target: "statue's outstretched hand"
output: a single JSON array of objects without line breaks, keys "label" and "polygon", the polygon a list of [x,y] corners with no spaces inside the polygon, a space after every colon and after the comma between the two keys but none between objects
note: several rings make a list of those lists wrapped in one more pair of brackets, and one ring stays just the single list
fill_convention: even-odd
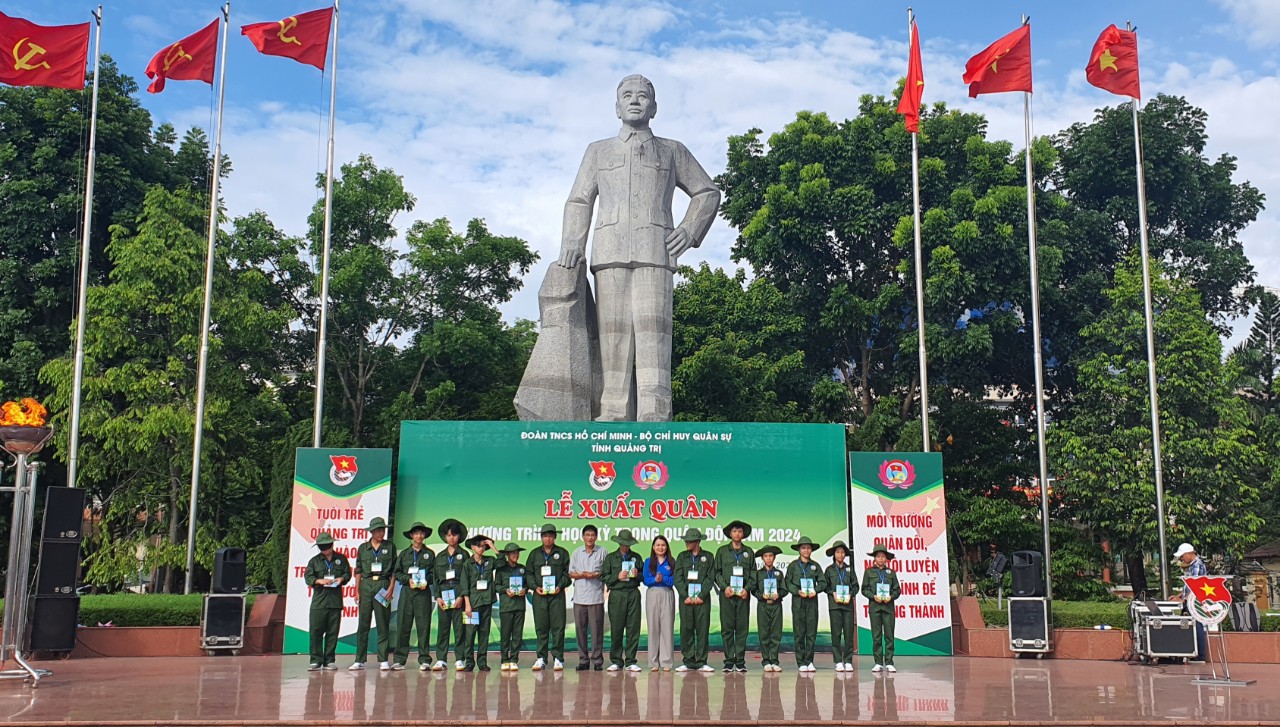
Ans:
[{"label": "statue's outstretched hand", "polygon": [[566,268],[572,268],[583,262],[584,256],[583,252],[576,249],[567,248],[562,250],[558,262],[559,265]]},{"label": "statue's outstretched hand", "polygon": [[677,227],[666,237],[665,241],[669,253],[673,258],[677,258],[693,246],[693,239],[685,229]]}]

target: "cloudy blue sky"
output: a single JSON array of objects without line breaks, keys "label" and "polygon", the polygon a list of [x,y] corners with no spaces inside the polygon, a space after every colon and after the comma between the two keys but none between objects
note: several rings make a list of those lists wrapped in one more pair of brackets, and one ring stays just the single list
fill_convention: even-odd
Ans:
[{"label": "cloudy blue sky", "polygon": [[[340,163],[365,153],[401,174],[419,203],[410,220],[448,216],[459,229],[473,216],[485,217],[495,232],[524,236],[543,259],[507,312],[510,317],[536,317],[536,290],[546,265],[556,257],[562,207],[586,143],[614,133],[613,89],[621,76],[640,71],[655,81],[661,109],[654,130],[685,142],[713,175],[724,169],[727,136],[755,127],[776,131],[802,109],[822,110],[839,119],[855,114],[859,94],[890,94],[906,66],[906,6],[902,0],[650,0],[575,2],[564,0],[343,0],[341,25],[337,154]],[[913,0],[924,44],[926,99],[989,115],[992,136],[1022,141],[1021,99],[1015,93],[969,100],[960,78],[965,58],[1018,25],[1021,12],[1032,13],[1035,66],[1035,133],[1051,134],[1118,99],[1086,84],[1082,68],[1102,27],[1131,20],[1140,31],[1144,94],[1180,94],[1209,112],[1210,153],[1239,156],[1239,178],[1250,180],[1280,206],[1280,148],[1274,137],[1280,109],[1280,0],[1036,1]],[[283,59],[260,56],[237,31],[230,41],[224,148],[235,164],[223,193],[233,215],[264,209],[284,229],[300,235],[317,193],[311,181],[323,168],[328,82],[317,70]],[[152,53],[214,19],[220,6],[212,0],[106,0],[103,48],[140,79]],[[164,93],[142,100],[158,121],[210,127],[213,89],[198,82],[172,82]],[[1265,285],[1280,287],[1280,215],[1269,209],[1244,235],[1247,250]],[[78,23],[92,4],[62,0],[0,0],[0,10],[42,23]],[[232,28],[322,7],[326,0],[240,0],[232,6]],[[720,220],[702,247],[684,261],[729,266],[733,231]]]}]

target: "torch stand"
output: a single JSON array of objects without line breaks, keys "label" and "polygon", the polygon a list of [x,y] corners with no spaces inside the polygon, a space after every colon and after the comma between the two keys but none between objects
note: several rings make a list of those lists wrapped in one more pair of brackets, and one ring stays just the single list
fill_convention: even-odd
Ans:
[{"label": "torch stand", "polygon": [[[20,668],[0,671],[0,679],[20,679],[31,682],[33,688],[37,687],[41,678],[52,673],[48,670],[35,668],[22,657],[22,649],[27,639],[28,624],[27,615],[30,586],[30,560],[33,531],[35,496],[39,465],[29,459],[39,451],[52,433],[51,429],[40,427],[0,427],[0,444],[14,459],[14,482],[12,487],[0,487],[0,491],[14,493],[8,566],[3,609],[3,627],[0,633],[0,665],[7,664],[11,657]],[[18,436],[18,430],[38,430],[34,432],[20,432],[24,435],[36,434],[35,440],[28,436]]]}]

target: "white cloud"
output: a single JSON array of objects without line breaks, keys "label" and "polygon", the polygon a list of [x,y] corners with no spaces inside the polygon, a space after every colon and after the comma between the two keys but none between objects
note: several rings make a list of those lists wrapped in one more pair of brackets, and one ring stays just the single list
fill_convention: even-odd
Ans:
[{"label": "white cloud", "polygon": [[1255,46],[1266,46],[1280,43],[1280,4],[1272,0],[1216,0],[1217,4],[1227,10],[1233,23],[1229,26],[1231,34],[1237,34],[1241,28],[1248,29],[1248,41]]}]

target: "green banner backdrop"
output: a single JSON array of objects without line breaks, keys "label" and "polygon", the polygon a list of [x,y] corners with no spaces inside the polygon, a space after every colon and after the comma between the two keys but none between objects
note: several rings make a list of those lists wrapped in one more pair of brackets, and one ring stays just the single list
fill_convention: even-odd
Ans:
[{"label": "green banner backdrop", "polygon": [[[589,522],[599,527],[601,545],[613,550],[609,537],[620,528],[630,528],[640,542],[635,548],[647,557],[654,535],[665,535],[676,553],[685,548],[678,538],[692,525],[708,535],[702,547],[713,552],[729,540],[721,527],[736,518],[750,523],[754,530],[746,542],[756,549],[772,543],[785,551],[777,561],[784,566],[796,556],[789,546],[803,534],[824,545],[815,554],[825,566],[830,560],[821,553],[835,540],[848,538],[844,427],[837,425],[644,423],[407,421],[402,423],[396,498],[396,521],[401,527],[420,519],[435,528],[445,517],[456,517],[468,526],[470,534],[489,534],[499,545],[511,540],[526,548],[540,547],[540,525],[551,521],[563,531],[558,542],[571,551],[581,544],[581,527]],[[820,643],[830,644],[825,598],[821,600]],[[791,639],[788,607],[783,638]],[[533,638],[532,618],[526,620],[526,637]],[[398,547],[403,545],[398,526],[392,528]],[[437,535],[431,536],[433,549],[444,548]],[[713,612],[712,631],[718,633],[718,615]]]}]

